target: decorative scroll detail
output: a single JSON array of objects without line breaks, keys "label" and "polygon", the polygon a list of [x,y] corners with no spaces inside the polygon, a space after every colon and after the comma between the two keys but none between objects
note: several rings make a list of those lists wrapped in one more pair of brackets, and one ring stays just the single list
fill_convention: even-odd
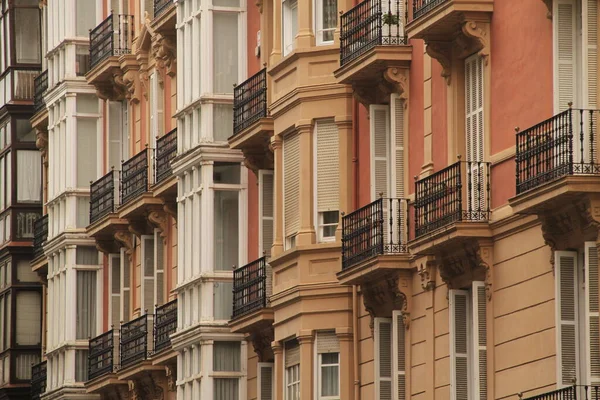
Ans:
[{"label": "decorative scroll detail", "polygon": [[112,76],[108,80],[108,82],[95,84],[96,88],[96,94],[100,99],[104,100],[119,101],[125,99],[127,91],[127,86],[123,79],[123,72],[118,68],[114,68],[112,71]]},{"label": "decorative scroll detail", "polygon": [[47,165],[48,161],[47,159],[48,141],[48,132],[44,130],[36,129],[36,146],[41,152],[42,158],[45,165]]},{"label": "decorative scroll detail", "polygon": [[147,373],[136,379],[128,381],[129,385],[129,390],[132,400],[164,400],[164,390],[161,383],[155,374]]},{"label": "decorative scroll detail", "polygon": [[148,214],[148,221],[153,225],[160,230],[162,239],[166,241],[168,229],[168,220],[167,216],[165,212],[161,210],[161,211],[156,210],[152,211]]},{"label": "decorative scroll detail", "polygon": [[432,257],[431,259],[426,261],[425,263],[418,266],[418,273],[421,279],[421,286],[426,292],[435,288],[435,271],[436,265],[435,261]]},{"label": "decorative scroll detail", "polygon": [[478,252],[479,265],[485,268],[485,287],[487,300],[491,302],[492,296],[493,274],[492,275],[493,261],[493,249],[491,245],[480,245]]},{"label": "decorative scroll detail", "polygon": [[131,257],[133,248],[133,243],[132,236],[130,232],[125,230],[119,230],[114,233],[114,237],[117,242],[123,247],[126,249],[126,253]]},{"label": "decorative scroll detail", "polygon": [[163,206],[163,210],[177,221],[177,205],[170,202],[165,202],[165,203]]},{"label": "decorative scroll detail", "polygon": [[[385,79],[388,83],[392,84],[395,92],[399,94],[400,98],[404,100],[408,100],[409,88],[407,73],[408,70],[396,67],[389,67],[384,71],[383,75]],[[407,104],[405,101],[405,105]]]},{"label": "decorative scroll detail", "polygon": [[445,79],[447,84],[450,84],[451,73],[452,51],[452,44],[449,42],[440,42],[432,41],[427,43],[426,48],[426,53],[431,57],[437,60],[441,64],[442,68],[441,76]]},{"label": "decorative scroll detail", "polygon": [[252,334],[250,338],[254,351],[257,355],[260,362],[267,362],[271,360],[270,356],[272,352],[271,344],[274,339],[274,334],[273,330],[269,328],[256,333]]},{"label": "decorative scroll detail", "polygon": [[405,328],[408,329],[410,325],[410,313],[408,307],[408,299],[405,293],[400,290],[399,283],[400,279],[398,275],[393,275],[374,283],[365,284],[361,285],[361,289],[364,307],[370,316],[370,321],[369,326],[371,330],[371,334],[374,335],[374,319],[377,317],[389,317],[394,310],[400,310]]},{"label": "decorative scroll detail", "polygon": [[130,104],[138,104],[140,101],[141,86],[139,72],[132,69],[129,69],[123,76],[123,82],[126,87],[126,92],[125,96],[127,100],[129,100]]},{"label": "decorative scroll detail", "polygon": [[176,383],[177,375],[176,366],[174,365],[166,365],[165,368],[165,373],[167,381],[167,388],[168,392],[175,392],[177,388],[176,387]]},{"label": "decorative scroll detail", "polygon": [[465,21],[462,27],[462,31],[466,37],[470,39],[474,42],[475,46],[478,50],[478,54],[483,58],[485,65],[487,65],[489,61],[490,49],[490,45],[489,40],[488,31],[487,27],[483,26],[475,21]]},{"label": "decorative scroll detail", "polygon": [[96,238],[95,243],[96,241],[96,249],[100,252],[107,254],[116,253],[118,249],[115,249],[115,244],[114,240],[108,239],[105,240]]},{"label": "decorative scroll detail", "polygon": [[152,53],[157,63],[157,67],[165,72],[168,76],[173,77],[176,75],[176,47],[172,40],[160,33],[155,33],[152,38]]},{"label": "decorative scroll detail", "polygon": [[546,16],[548,19],[552,20],[553,15],[552,10],[552,0],[542,0],[548,10]]},{"label": "decorative scroll detail", "polygon": [[129,385],[117,384],[113,385],[111,385],[111,387],[108,393],[108,399],[123,400],[129,400],[131,397],[131,393],[129,389]]}]

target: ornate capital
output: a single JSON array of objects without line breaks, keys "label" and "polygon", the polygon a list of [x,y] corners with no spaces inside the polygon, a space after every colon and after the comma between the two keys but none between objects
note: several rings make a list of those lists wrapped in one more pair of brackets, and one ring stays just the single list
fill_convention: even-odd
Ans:
[{"label": "ornate capital", "polygon": [[166,240],[168,229],[168,218],[166,213],[162,210],[153,210],[148,215],[148,221],[154,226],[159,229],[164,240]]},{"label": "ornate capital", "polygon": [[489,29],[489,24],[479,23],[475,21],[465,21],[462,27],[462,31],[465,36],[473,41],[478,53],[483,59],[485,64],[487,65],[489,61],[490,50]]},{"label": "ornate capital", "polygon": [[[408,73],[408,69],[404,68],[394,67],[389,67],[383,73],[385,80],[393,86],[395,92],[399,94],[400,98],[404,100],[408,100],[409,90]],[[407,104],[405,101],[405,105]]]},{"label": "ornate capital", "polygon": [[431,57],[435,59],[440,63],[442,67],[442,71],[441,76],[445,78],[447,84],[450,84],[451,71],[452,55],[452,42],[442,42],[432,41],[427,43],[426,48],[426,53]]},{"label": "ornate capital", "polygon": [[421,279],[421,287],[426,291],[431,290],[435,288],[435,272],[436,264],[435,260],[432,256],[431,258],[422,263],[418,267],[417,271]]},{"label": "ornate capital", "polygon": [[141,86],[140,79],[140,74],[136,71],[130,68],[123,76],[123,82],[126,87],[126,92],[125,96],[127,100],[129,100],[130,104],[138,104],[140,101]]},{"label": "ornate capital", "polygon": [[167,390],[170,392],[175,392],[176,390],[176,381],[177,377],[176,366],[174,365],[166,365],[165,368],[165,373],[167,380]]},{"label": "ornate capital", "polygon": [[133,245],[132,234],[127,230],[119,230],[114,233],[114,237],[117,242],[123,247],[126,249],[126,253],[131,257],[133,249]]},{"label": "ornate capital", "polygon": [[162,70],[171,77],[176,76],[176,47],[172,39],[160,33],[155,33],[152,38],[152,52],[157,64],[157,67]]}]

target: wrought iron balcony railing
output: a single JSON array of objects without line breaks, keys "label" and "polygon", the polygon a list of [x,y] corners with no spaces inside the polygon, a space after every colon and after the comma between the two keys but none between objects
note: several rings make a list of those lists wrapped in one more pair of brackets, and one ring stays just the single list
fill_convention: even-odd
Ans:
[{"label": "wrought iron balcony railing", "polygon": [[154,352],[157,353],[170,347],[170,335],[176,331],[177,325],[177,299],[156,308],[155,315],[154,338]]},{"label": "wrought iron balcony railing", "polygon": [[584,400],[600,400],[600,386],[596,385],[574,385],[563,388],[542,394],[526,398],[523,400],[575,400],[579,399]]},{"label": "wrought iron balcony railing", "polygon": [[439,5],[443,3],[448,0],[413,0],[413,20],[417,19],[426,14],[432,10]]},{"label": "wrought iron balcony railing", "polygon": [[34,254],[34,258],[40,257],[43,253],[43,244],[46,242],[48,234],[48,215],[46,214],[39,218],[34,222],[34,235],[33,242]]},{"label": "wrought iron balcony railing", "polygon": [[174,5],[173,0],[154,0],[154,18],[156,18],[161,15],[167,10],[170,5]]},{"label": "wrought iron balcony railing", "polygon": [[92,68],[109,57],[114,56],[118,56],[131,53],[132,45],[132,41],[134,37],[134,29],[133,16],[129,15],[119,15],[111,13],[105,20],[100,23],[97,27],[90,31],[90,67]]},{"label": "wrought iron balcony railing", "polygon": [[147,359],[152,355],[152,347],[153,341],[151,337],[152,333],[152,326],[153,314],[146,314],[121,325],[120,334],[120,367],[124,368]]},{"label": "wrought iron balcony railing", "polygon": [[263,69],[234,88],[234,109],[233,107],[234,119],[233,134],[235,135],[250,126],[257,121],[267,116],[267,95],[266,68]]},{"label": "wrought iron balcony railing", "polygon": [[405,0],[365,0],[341,16],[340,49],[340,67],[364,54],[376,46],[385,45],[402,45],[407,44],[407,39],[404,35],[403,30],[405,15],[400,13],[400,2]]},{"label": "wrought iron balcony railing", "polygon": [[118,183],[119,171],[112,170],[107,174],[91,184],[90,189],[90,225],[108,214],[116,211],[116,207],[118,203]]},{"label": "wrought iron balcony railing", "polygon": [[177,127],[161,137],[157,139],[155,175],[155,183],[157,184],[172,175],[171,160],[177,155]]},{"label": "wrought iron balcony railing", "polygon": [[148,191],[149,180],[148,179],[148,163],[149,159],[148,155],[149,149],[145,149],[122,164],[121,195],[121,204],[124,204],[142,194]]},{"label": "wrought iron balcony railing", "polygon": [[234,270],[233,291],[233,312],[232,319],[233,319],[259,309],[265,308],[269,303],[269,297],[271,293],[270,282],[270,267],[265,256],[260,258],[242,267]]},{"label": "wrought iron balcony railing", "polygon": [[438,172],[416,182],[415,195],[415,236],[419,237],[440,228],[459,221],[488,221],[490,212],[490,164],[486,162],[459,161]]},{"label": "wrought iron balcony railing", "polygon": [[587,110],[570,108],[532,127],[517,133],[516,138],[516,193],[520,194],[526,191],[556,180],[564,176],[578,174],[600,174],[600,164],[597,159],[596,140],[596,131],[599,110]]},{"label": "wrought iron balcony railing", "polygon": [[118,331],[112,329],[94,338],[89,341],[88,364],[88,379],[91,380],[104,375],[115,372],[117,368],[115,361],[118,357],[117,351],[119,347],[114,345],[118,342]]},{"label": "wrought iron balcony railing", "polygon": [[42,394],[44,394],[46,390],[47,372],[47,365],[46,360],[42,362],[32,366],[31,389],[31,399],[35,400],[39,400]]},{"label": "wrought iron balcony railing", "polygon": [[49,71],[45,70],[37,76],[34,80],[34,112],[38,112],[45,107],[45,102],[43,97],[43,93],[48,89],[48,72]]},{"label": "wrought iron balcony railing", "polygon": [[408,203],[406,199],[390,198],[381,198],[343,217],[342,222],[342,268],[346,269],[358,264],[372,257],[385,254],[399,254],[407,252],[408,230]]}]

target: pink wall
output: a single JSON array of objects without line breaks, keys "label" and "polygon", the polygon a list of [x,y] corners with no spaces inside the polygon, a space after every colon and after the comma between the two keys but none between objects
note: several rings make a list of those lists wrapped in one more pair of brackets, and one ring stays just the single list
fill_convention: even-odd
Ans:
[{"label": "pink wall", "polygon": [[447,113],[447,90],[448,86],[445,79],[441,76],[442,68],[438,61],[432,58],[432,66],[431,70],[432,76],[432,138],[433,146],[432,155],[435,171],[442,169],[447,165],[448,159],[447,150],[448,136]]},{"label": "pink wall", "polygon": [[408,132],[409,136],[408,151],[409,174],[408,193],[413,193],[415,189],[414,181],[413,177],[419,175],[424,161],[424,145],[423,141],[424,123],[424,94],[423,77],[424,79],[423,66],[423,59],[424,45],[422,40],[410,40],[413,47],[412,56],[412,61],[410,70],[409,127]]}]

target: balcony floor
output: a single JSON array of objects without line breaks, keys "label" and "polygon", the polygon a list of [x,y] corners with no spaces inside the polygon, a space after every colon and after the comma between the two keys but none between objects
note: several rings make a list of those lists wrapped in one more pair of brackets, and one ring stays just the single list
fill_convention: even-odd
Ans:
[{"label": "balcony floor", "polygon": [[341,285],[357,285],[377,281],[393,272],[400,270],[406,270],[411,268],[410,262],[411,258],[411,254],[406,253],[402,254],[385,254],[376,256],[351,267],[344,269],[336,274]]}]

